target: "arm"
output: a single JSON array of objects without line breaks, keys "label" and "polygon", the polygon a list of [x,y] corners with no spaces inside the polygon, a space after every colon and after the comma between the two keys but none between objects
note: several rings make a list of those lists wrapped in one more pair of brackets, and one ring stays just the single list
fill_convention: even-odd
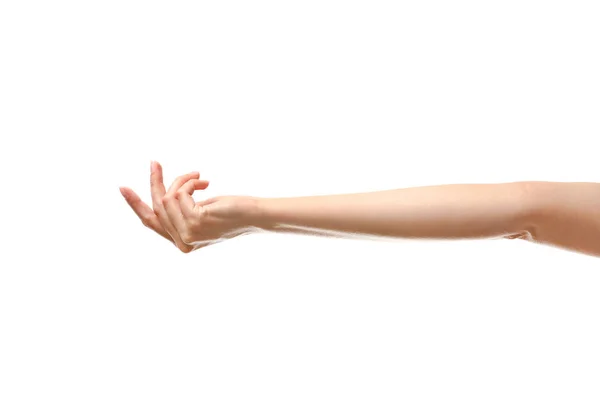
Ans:
[{"label": "arm", "polygon": [[584,182],[547,182],[541,181],[488,184],[455,184],[417,187],[361,193],[279,198],[264,198],[245,196],[220,196],[197,202],[191,197],[195,190],[204,190],[209,182],[198,179],[199,173],[181,175],[166,192],[162,180],[162,168],[157,162],[153,167],[151,185],[154,210],[142,201],[134,191],[126,187],[121,187],[121,192],[144,225],[169,240],[185,253],[241,235],[258,231],[287,232],[327,236],[452,239],[468,239],[501,237],[513,239],[519,238],[600,257],[600,183]]},{"label": "arm", "polygon": [[268,231],[300,233],[330,236],[374,236],[394,238],[428,238],[441,239],[511,237],[528,237],[531,185],[525,181],[496,184],[456,184],[416,187],[364,193],[313,196],[289,198],[257,198],[254,221],[257,227]]},{"label": "arm", "polygon": [[600,257],[600,183],[584,182],[556,182],[532,181],[495,184],[462,184],[416,187],[368,193],[286,198],[258,199],[259,227],[269,231],[295,232],[333,236],[360,235],[360,234],[403,238],[423,238],[446,239],[503,237],[512,239],[517,238]]}]

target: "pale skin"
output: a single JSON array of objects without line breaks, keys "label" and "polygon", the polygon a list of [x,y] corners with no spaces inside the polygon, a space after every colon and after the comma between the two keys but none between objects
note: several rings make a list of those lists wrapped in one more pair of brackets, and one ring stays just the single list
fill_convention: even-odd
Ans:
[{"label": "pale skin", "polygon": [[487,184],[452,184],[404,188],[372,192],[296,197],[269,198],[246,196],[219,196],[196,202],[192,196],[195,191],[207,189],[209,181],[200,179],[200,172],[194,172],[178,176],[167,190],[163,182],[162,166],[154,160],[151,164],[151,182],[152,206],[145,204],[133,190],[127,187],[119,187],[122,195],[144,225],[172,243],[184,254],[241,235],[260,232],[281,232],[334,237],[400,239],[475,239],[498,238],[516,239],[549,245],[594,256],[600,256],[600,183],[528,181]]}]

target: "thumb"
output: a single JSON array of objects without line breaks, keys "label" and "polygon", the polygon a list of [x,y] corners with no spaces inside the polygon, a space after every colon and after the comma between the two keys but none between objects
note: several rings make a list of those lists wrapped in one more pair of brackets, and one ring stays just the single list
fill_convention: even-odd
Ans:
[{"label": "thumb", "polygon": [[196,202],[196,205],[202,207],[202,206],[206,206],[215,202],[219,200],[221,198],[219,197],[215,197]]}]

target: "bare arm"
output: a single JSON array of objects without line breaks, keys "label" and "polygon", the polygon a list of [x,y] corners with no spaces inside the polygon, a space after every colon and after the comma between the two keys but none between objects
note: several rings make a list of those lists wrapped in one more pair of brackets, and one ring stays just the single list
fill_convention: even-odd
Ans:
[{"label": "bare arm", "polygon": [[198,179],[198,172],[182,175],[165,192],[160,164],[153,164],[151,184],[154,209],[143,203],[134,191],[126,187],[121,187],[121,193],[144,224],[169,240],[185,253],[244,234],[260,231],[285,232],[329,236],[439,239],[518,238],[600,257],[600,183],[584,182],[555,182],[535,181],[486,184],[454,184],[416,187],[361,193],[279,198],[265,198],[246,196],[219,196],[196,202],[192,197],[193,191],[206,189],[208,181]]},{"label": "bare arm", "polygon": [[498,184],[455,184],[417,187],[362,193],[284,198],[257,198],[257,226],[268,231],[313,234],[329,236],[353,236],[368,235],[393,238],[421,238],[444,239],[505,237],[511,235],[518,237],[527,237],[530,208],[530,185],[524,181]]},{"label": "bare arm", "polygon": [[529,181],[494,184],[459,184],[417,187],[367,193],[287,198],[259,199],[258,203],[260,227],[270,231],[293,232],[337,236],[366,234],[386,237],[448,239],[505,237],[513,239],[517,238],[600,257],[600,183],[586,182],[559,182]]}]

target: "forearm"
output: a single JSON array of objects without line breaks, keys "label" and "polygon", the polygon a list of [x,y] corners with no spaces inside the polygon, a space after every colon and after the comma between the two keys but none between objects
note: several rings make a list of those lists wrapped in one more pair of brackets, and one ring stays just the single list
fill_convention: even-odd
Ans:
[{"label": "forearm", "polygon": [[261,198],[257,199],[256,225],[263,230],[278,232],[287,232],[331,236],[352,236],[361,235],[402,238],[423,238],[444,239],[500,237],[526,231],[528,226],[528,185],[520,182],[494,184],[457,184],[406,188],[374,192],[283,198]]}]

